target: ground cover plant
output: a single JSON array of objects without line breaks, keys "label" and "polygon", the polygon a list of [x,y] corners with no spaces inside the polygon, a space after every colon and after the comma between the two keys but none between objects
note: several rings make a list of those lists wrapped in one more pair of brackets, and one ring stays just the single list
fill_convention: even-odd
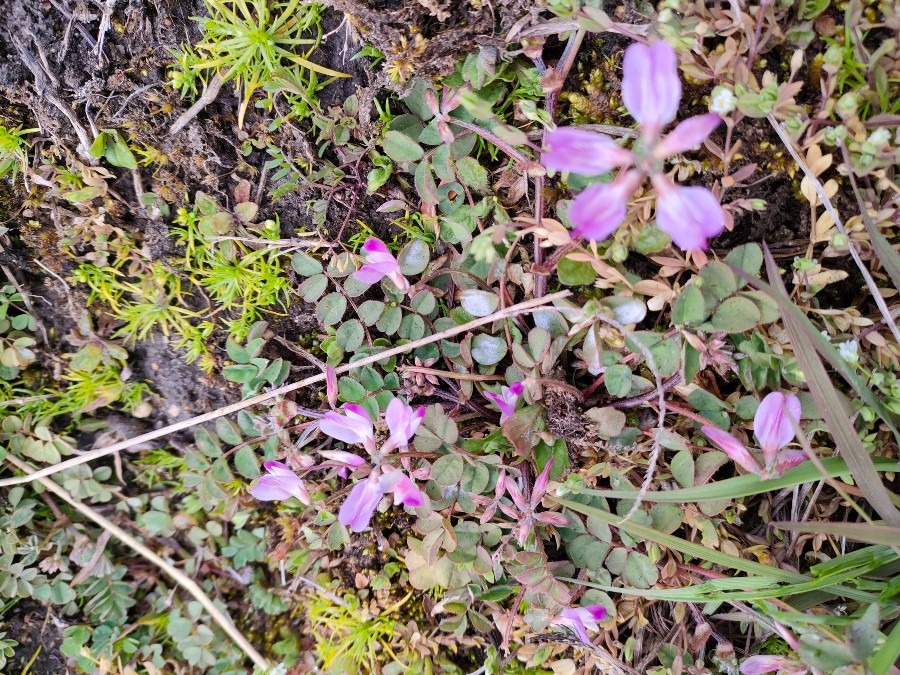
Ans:
[{"label": "ground cover plant", "polygon": [[0,671],[20,673],[730,674],[887,674],[900,672],[900,382],[898,213],[900,7],[889,0],[616,3],[597,0],[331,0],[143,0],[90,2],[11,0],[0,24]]}]

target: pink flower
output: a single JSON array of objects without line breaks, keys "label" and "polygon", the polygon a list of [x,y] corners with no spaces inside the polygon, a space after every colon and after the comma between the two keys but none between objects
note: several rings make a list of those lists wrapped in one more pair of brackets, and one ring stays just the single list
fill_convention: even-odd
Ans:
[{"label": "pink flower", "polygon": [[757,475],[764,479],[781,476],[787,469],[799,464],[807,459],[804,452],[797,450],[783,450],[785,446],[792,441],[795,435],[794,424],[799,424],[801,413],[801,404],[796,396],[779,392],[771,392],[761,402],[754,417],[754,434],[762,450],[764,464],[760,463],[750,450],[728,433],[717,428],[707,425],[700,427],[704,434],[718,446],[734,461],[747,471]]},{"label": "pink flower", "polygon": [[663,162],[667,157],[699,146],[721,122],[721,117],[712,113],[683,120],[668,136],[661,137],[661,130],[675,119],[681,96],[681,83],[677,73],[676,53],[665,41],[659,41],[650,46],[633,44],[626,50],[623,66],[622,94],[626,107],[640,126],[641,143],[636,150],[625,150],[607,136],[592,132],[563,128],[552,129],[547,135],[547,145],[541,160],[547,168],[596,176],[616,168],[627,170],[611,183],[591,186],[575,198],[569,209],[569,218],[576,226],[574,233],[591,241],[608,238],[626,217],[628,200],[649,174],[657,192],[657,226],[671,236],[676,245],[686,250],[706,247],[708,239],[720,233],[725,227],[724,213],[716,197],[704,187],[677,187],[663,172]]},{"label": "pink flower", "polygon": [[415,410],[398,398],[394,398],[388,405],[385,414],[385,419],[389,429],[390,435],[382,451],[387,452],[396,448],[407,448],[410,439],[414,436],[424,417],[426,412],[424,407],[420,407]]},{"label": "pink flower", "polygon": [[336,439],[349,444],[362,444],[370,454],[376,450],[373,425],[371,419],[365,409],[355,404],[346,404],[342,407],[346,415],[341,415],[333,411],[326,412],[319,422],[319,429],[324,433]]},{"label": "pink flower", "polygon": [[740,672],[744,675],[762,675],[773,672],[782,673],[789,675],[806,675],[808,672],[808,667],[798,660],[791,658],[779,656],[756,655],[745,660],[740,667]]},{"label": "pink flower", "polygon": [[537,523],[548,525],[563,526],[569,523],[568,517],[561,513],[549,511],[536,512],[545,494],[549,481],[549,474],[553,465],[552,457],[546,464],[544,469],[536,479],[531,492],[531,500],[526,500],[519,486],[515,481],[506,479],[504,485],[513,502],[513,506],[498,504],[502,512],[518,522],[514,530],[517,535],[517,542],[520,547],[524,546],[530,534]]},{"label": "pink flower", "polygon": [[306,505],[311,505],[311,499],[302,479],[281,462],[275,461],[264,462],[264,467],[269,474],[259,478],[256,485],[250,488],[250,492],[255,498],[264,501],[282,501],[294,497]]},{"label": "pink flower", "polygon": [[325,371],[326,379],[326,393],[329,404],[333,409],[337,404],[339,391],[338,390],[338,383],[335,369],[330,365],[326,365]]},{"label": "pink flower", "polygon": [[393,493],[395,505],[400,504],[413,507],[421,506],[424,502],[423,493],[402,470],[385,467],[385,472],[381,475],[376,469],[367,479],[356,484],[340,509],[338,520],[353,531],[358,532],[366,530],[383,495],[387,493]]},{"label": "pink flower", "polygon": [[551,620],[551,625],[566,627],[572,629],[583,643],[590,644],[590,639],[586,630],[599,631],[598,623],[606,618],[606,609],[599,604],[575,608],[566,608],[558,615]]},{"label": "pink flower", "polygon": [[484,391],[483,396],[494,403],[499,409],[501,413],[500,422],[502,424],[512,417],[515,412],[517,402],[523,391],[524,387],[523,382],[517,382],[510,386],[501,386],[500,394]]},{"label": "pink flower", "polygon": [[366,264],[362,265],[352,276],[364,284],[373,284],[378,282],[384,277],[388,277],[398,289],[404,292],[410,288],[409,283],[402,273],[397,259],[390,253],[386,245],[377,238],[368,238],[362,247],[366,258]]},{"label": "pink flower", "polygon": [[670,235],[674,243],[683,250],[706,248],[707,239],[715,236],[723,230],[725,225],[724,213],[715,197],[708,189],[697,186],[685,187],[677,185],[663,175],[657,174],[651,179],[657,193],[657,203],[656,220],[658,228]]}]

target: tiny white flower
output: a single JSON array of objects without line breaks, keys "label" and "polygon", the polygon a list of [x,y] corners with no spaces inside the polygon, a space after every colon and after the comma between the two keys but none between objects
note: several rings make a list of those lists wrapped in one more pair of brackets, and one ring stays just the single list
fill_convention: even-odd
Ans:
[{"label": "tiny white flower", "polygon": [[709,108],[711,112],[723,115],[729,113],[735,109],[736,98],[730,88],[721,85],[714,88],[711,97]]},{"label": "tiny white flower", "polygon": [[857,339],[852,339],[838,344],[838,348],[839,354],[847,363],[852,364],[858,363],[859,359],[858,349],[859,345]]}]

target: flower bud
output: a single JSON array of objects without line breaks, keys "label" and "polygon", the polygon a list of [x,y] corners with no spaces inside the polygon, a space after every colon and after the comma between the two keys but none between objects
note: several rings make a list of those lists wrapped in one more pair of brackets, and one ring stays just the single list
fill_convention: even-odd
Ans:
[{"label": "flower bud", "polygon": [[628,259],[629,253],[627,247],[621,244],[614,244],[610,250],[610,254],[612,261],[621,263],[624,262]]},{"label": "flower bud", "polygon": [[844,119],[851,117],[856,115],[859,105],[859,96],[854,92],[848,92],[841,97],[837,102],[836,109],[839,115]]},{"label": "flower bud", "polygon": [[830,244],[834,249],[839,250],[846,250],[849,246],[849,237],[845,233],[837,232],[837,231],[832,234]]}]

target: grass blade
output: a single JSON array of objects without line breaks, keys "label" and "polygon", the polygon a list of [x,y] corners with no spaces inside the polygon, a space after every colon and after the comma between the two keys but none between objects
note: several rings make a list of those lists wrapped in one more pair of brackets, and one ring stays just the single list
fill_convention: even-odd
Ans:
[{"label": "grass blade", "polygon": [[886,675],[890,672],[892,667],[900,658],[900,620],[896,620],[885,643],[878,649],[876,653],[870,660],[869,664],[872,670],[875,675]]},{"label": "grass blade", "polygon": [[[647,492],[643,497],[644,501],[659,503],[681,503],[711,501],[716,501],[726,498],[740,498],[774,491],[823,479],[823,474],[811,463],[804,463],[786,471],[781,477],[765,480],[751,474],[726,479],[705,485],[666,491]],[[591,489],[572,489],[573,493],[613,499],[634,499],[635,491],[617,490]],[[835,478],[849,473],[846,462],[839,457],[821,459],[827,478]],[[873,458],[873,464],[878,472],[900,472],[900,462],[887,458]]]},{"label": "grass blade", "polygon": [[[621,517],[598,508],[572,501],[558,498],[547,495],[549,499],[573,511],[596,519],[625,532],[635,538],[653,542],[686,555],[713,563],[722,567],[743,572],[776,582],[782,582],[790,584],[803,584],[814,581],[813,577],[751,561],[703,546],[672,535],[662,533],[651,528],[631,521],[622,521]],[[873,594],[851,588],[830,586],[828,590],[840,596],[864,602],[873,602]]]},{"label": "grass blade", "polygon": [[830,523],[784,522],[770,522],[770,526],[785,530],[812,533],[828,534],[849,539],[860,542],[879,545],[888,542],[897,542],[897,546],[900,547],[900,527],[896,527],[865,523]]}]

